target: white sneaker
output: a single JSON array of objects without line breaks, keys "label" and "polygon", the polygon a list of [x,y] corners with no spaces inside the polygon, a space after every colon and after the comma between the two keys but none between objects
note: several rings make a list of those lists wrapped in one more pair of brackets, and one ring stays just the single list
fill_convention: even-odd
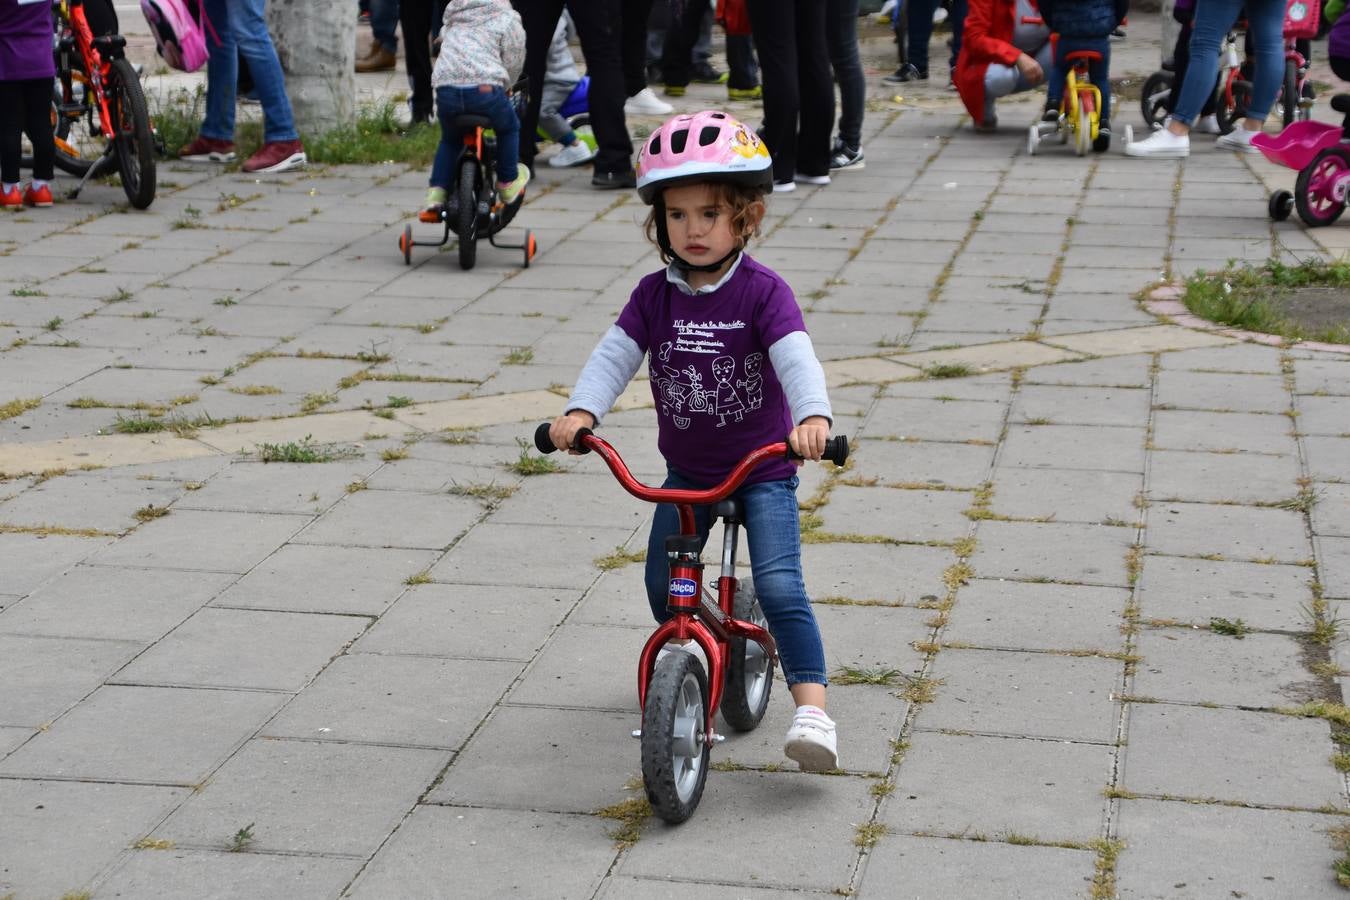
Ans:
[{"label": "white sneaker", "polygon": [[584,163],[594,158],[596,152],[583,141],[579,139],[573,144],[565,147],[548,159],[551,167],[569,167]]},{"label": "white sneaker", "polygon": [[803,184],[816,185],[829,185],[831,181],[830,175],[807,175],[798,173],[794,175],[795,182]]},{"label": "white sneaker", "polygon": [[1252,138],[1261,131],[1248,131],[1243,124],[1237,123],[1229,134],[1222,135],[1215,141],[1216,147],[1251,154],[1259,152],[1258,148],[1252,145]]},{"label": "white sneaker", "polygon": [[1197,120],[1192,130],[1198,133],[1218,135],[1223,134],[1216,115],[1211,114],[1207,116],[1203,116]]},{"label": "white sneaker", "polygon": [[1189,154],[1189,135],[1174,135],[1170,130],[1164,128],[1155,132],[1145,139],[1127,143],[1124,149],[1125,155],[1143,158],[1186,158]]},{"label": "white sneaker", "polygon": [[799,706],[785,739],[784,752],[787,757],[797,762],[803,772],[825,772],[838,768],[836,729],[835,724],[822,709],[814,706]]},{"label": "white sneaker", "polygon": [[649,87],[644,87],[641,91],[626,100],[624,108],[625,113],[629,115],[666,115],[674,111],[674,107],[656,97]]},{"label": "white sneaker", "polygon": [[775,180],[773,186],[773,193],[783,193],[795,191],[796,187],[795,181],[779,181]]},{"label": "white sneaker", "polygon": [[948,17],[948,11],[940,5],[934,11],[932,18],[932,25],[939,25],[945,22]]}]

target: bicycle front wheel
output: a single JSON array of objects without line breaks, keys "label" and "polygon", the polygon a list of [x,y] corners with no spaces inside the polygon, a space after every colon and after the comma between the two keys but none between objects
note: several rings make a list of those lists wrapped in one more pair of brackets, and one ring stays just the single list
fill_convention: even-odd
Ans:
[{"label": "bicycle front wheel", "polygon": [[138,76],[130,62],[122,57],[111,62],[107,85],[110,111],[117,131],[115,151],[123,188],[132,206],[138,209],[147,209],[154,200],[156,189],[156,167],[152,132],[146,102]]},{"label": "bicycle front wheel", "polygon": [[702,795],[709,765],[710,747],[705,735],[708,688],[701,663],[692,654],[673,651],[661,660],[648,687],[642,723],[642,771],[646,792],[654,813],[668,823],[677,824],[688,819],[696,809]]}]

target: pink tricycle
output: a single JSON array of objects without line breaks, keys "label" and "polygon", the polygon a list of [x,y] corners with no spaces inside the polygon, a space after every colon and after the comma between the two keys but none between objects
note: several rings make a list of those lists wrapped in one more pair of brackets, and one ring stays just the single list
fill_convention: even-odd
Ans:
[{"label": "pink tricycle", "polygon": [[1350,123],[1350,93],[1332,97],[1331,108],[1347,116],[1347,123],[1340,126],[1316,121],[1297,121],[1276,135],[1262,134],[1253,137],[1252,142],[1268,160],[1299,171],[1294,193],[1284,190],[1277,191],[1269,198],[1268,213],[1273,220],[1284,221],[1295,207],[1301,219],[1310,227],[1326,226],[1336,221],[1345,209],[1350,188],[1350,144],[1346,143],[1347,127]]}]

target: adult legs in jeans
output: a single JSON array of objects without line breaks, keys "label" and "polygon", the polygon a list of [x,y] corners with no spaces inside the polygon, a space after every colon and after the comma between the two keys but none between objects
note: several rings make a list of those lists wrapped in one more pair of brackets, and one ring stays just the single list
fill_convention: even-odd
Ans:
[{"label": "adult legs in jeans", "polygon": [[51,118],[51,78],[12,81],[0,81],[0,181],[9,184],[19,184],[22,137],[23,132],[28,133],[34,152],[32,178],[42,181],[50,181],[54,176],[55,151]]},{"label": "adult legs in jeans", "polygon": [[866,92],[866,81],[860,59],[857,29],[859,0],[826,0],[826,29],[829,59],[840,94],[839,138],[849,148],[855,150],[860,147]]},{"label": "adult legs in jeans", "polygon": [[232,142],[235,123],[235,97],[238,69],[238,54],[245,58],[254,79],[254,89],[263,111],[265,144],[298,139],[290,104],[285,91],[284,76],[265,21],[263,0],[205,0],[206,12],[220,41],[207,40],[208,50],[206,114],[200,132],[203,137]]},{"label": "adult legs in jeans", "polygon": [[[755,590],[779,652],[785,677],[796,698],[798,685],[824,686],[826,679],[824,652],[818,626],[805,590],[800,557],[800,538],[795,490],[797,478],[782,481],[764,482],[743,487],[735,493],[744,503],[746,543],[751,559]],[[657,506],[649,539],[644,579],[652,613],[659,623],[671,618],[666,608],[669,582],[665,538],[681,531],[675,506],[663,504]],[[695,507],[696,524],[702,542],[707,540],[711,519],[708,507]],[[698,487],[672,471],[665,481],[665,487]]]},{"label": "adult legs in jeans", "polygon": [[1093,86],[1097,87],[1101,95],[1101,108],[1099,112],[1099,124],[1104,127],[1109,125],[1110,103],[1109,69],[1110,47],[1109,38],[1105,36],[1098,38],[1070,38],[1061,36],[1058,40],[1052,67],[1047,70],[1047,108],[1053,103],[1056,107],[1063,99],[1068,72],[1072,67],[1068,57],[1070,53],[1077,51],[1092,51],[1100,54],[1101,59],[1088,62],[1088,74]]},{"label": "adult legs in jeans", "polygon": [[[1189,64],[1168,129],[1179,136],[1187,134],[1204,106],[1206,96],[1212,93],[1218,66],[1218,52],[1221,41],[1231,27],[1243,5],[1243,0],[1206,0],[1197,5],[1193,22]],[[1251,101],[1245,126],[1247,130],[1259,130],[1279,91],[1283,73],[1283,46],[1282,33],[1285,4],[1282,0],[1248,0],[1246,5],[1249,30],[1255,44],[1255,66]]]},{"label": "adult legs in jeans", "polygon": [[400,0],[371,0],[371,23],[372,35],[374,42],[383,47],[391,53],[397,53],[398,41],[396,30],[401,17]]},{"label": "adult legs in jeans", "polygon": [[[1164,106],[1169,115],[1174,111],[1189,67],[1190,53],[1191,23],[1187,22],[1182,24],[1174,47],[1173,60],[1173,87],[1168,93]],[[1201,117],[1215,115],[1216,109],[1218,78],[1217,73],[1214,88],[1210,92],[1200,112]]]}]

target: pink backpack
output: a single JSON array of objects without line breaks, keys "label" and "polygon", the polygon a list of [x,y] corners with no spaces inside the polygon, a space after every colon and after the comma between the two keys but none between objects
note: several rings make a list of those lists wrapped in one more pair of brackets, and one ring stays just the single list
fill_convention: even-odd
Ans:
[{"label": "pink backpack", "polygon": [[208,53],[203,25],[210,29],[201,0],[140,0],[141,8],[155,38],[159,55],[173,68],[188,72],[199,70],[207,61]]}]

